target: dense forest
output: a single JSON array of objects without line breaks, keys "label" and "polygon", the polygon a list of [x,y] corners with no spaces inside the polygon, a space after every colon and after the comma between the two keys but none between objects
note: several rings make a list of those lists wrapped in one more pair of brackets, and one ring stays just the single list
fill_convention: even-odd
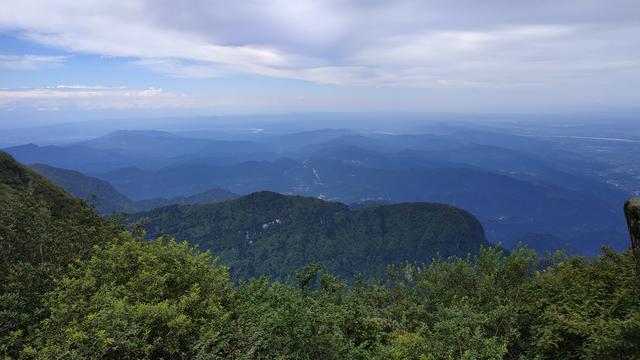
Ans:
[{"label": "dense forest", "polygon": [[74,198],[5,154],[0,152],[0,356],[7,358],[73,359],[88,358],[135,359],[495,359],[640,359],[640,280],[635,274],[631,252],[618,253],[608,249],[591,259],[558,253],[543,257],[524,247],[510,252],[485,246],[469,256],[428,259],[410,264],[389,264],[383,277],[372,278],[356,276],[352,284],[312,263],[299,269],[289,282],[260,277],[234,283],[227,267],[212,255],[167,237],[145,242],[142,235],[125,231],[121,219],[106,219],[98,216],[88,204]]},{"label": "dense forest", "polygon": [[351,279],[357,271],[368,277],[382,275],[387,264],[420,261],[437,256],[447,257],[477,252],[481,245],[489,245],[479,221],[466,211],[442,204],[412,203],[371,206],[352,211],[347,205],[299,196],[287,196],[271,192],[258,192],[234,200],[213,204],[163,207],[131,216],[130,221],[139,223],[151,238],[167,235],[198,245],[202,250],[210,250],[231,268],[233,279],[244,279],[264,275],[277,279],[284,279],[309,263],[320,263],[326,271]]}]

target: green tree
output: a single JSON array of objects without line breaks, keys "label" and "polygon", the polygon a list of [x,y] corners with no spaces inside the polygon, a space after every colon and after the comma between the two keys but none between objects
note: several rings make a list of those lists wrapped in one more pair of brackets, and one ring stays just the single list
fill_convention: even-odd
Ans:
[{"label": "green tree", "polygon": [[234,298],[227,269],[218,265],[207,253],[200,253],[186,244],[164,239],[151,242],[144,242],[129,235],[120,242],[108,246],[88,259],[78,261],[70,274],[57,281],[55,290],[47,296],[46,305],[49,317],[41,323],[33,346],[26,348],[25,353],[41,358],[101,358],[124,359],[159,358],[170,359],[197,358],[213,358],[230,353],[233,330],[230,313]]}]

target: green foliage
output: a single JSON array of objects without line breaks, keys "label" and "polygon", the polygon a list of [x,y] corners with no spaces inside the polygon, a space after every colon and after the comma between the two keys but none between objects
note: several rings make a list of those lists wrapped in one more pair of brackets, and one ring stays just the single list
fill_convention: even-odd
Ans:
[{"label": "green foliage", "polygon": [[570,359],[605,359],[640,358],[640,280],[634,276],[633,265],[633,256],[629,253],[621,255],[605,248],[605,255],[597,258],[590,262],[583,258],[575,257],[567,258],[556,266],[547,269],[536,278],[536,293],[545,294],[532,303],[537,315],[531,329],[535,340],[533,344],[534,353]]},{"label": "green foliage", "polygon": [[439,359],[578,358],[582,359],[639,358],[638,323],[640,284],[634,274],[631,253],[609,253],[592,261],[574,257],[560,257],[543,269],[536,254],[523,249],[507,254],[489,247],[469,259],[452,258],[425,264],[390,268],[387,282],[382,283],[359,280],[352,286],[323,271],[316,265],[305,268],[296,276],[300,283],[272,282],[263,277],[232,285],[227,271],[205,254],[167,238],[145,243],[127,234],[87,259],[76,261],[68,274],[56,280],[54,289],[47,294],[42,312],[47,315],[21,344],[22,357],[49,358],[132,358],[343,359]]},{"label": "green foliage", "polygon": [[197,253],[185,243],[179,244],[172,240],[162,240],[146,243],[130,236],[119,244],[110,245],[87,260],[77,262],[72,272],[58,281],[55,290],[47,296],[46,306],[50,316],[39,326],[34,344],[30,350],[45,358],[113,358],[128,359],[151,358],[190,358],[206,354],[212,356],[223,350],[227,351],[232,332],[229,309],[234,299],[226,268],[215,265],[206,253]]},{"label": "green foliage", "polygon": [[75,260],[89,256],[94,250],[94,245],[99,245],[118,235],[119,231],[117,225],[96,215],[93,210],[83,202],[73,198],[37,174],[19,164],[5,153],[0,152],[0,355],[15,355],[29,339],[33,329],[46,314],[41,306],[44,294],[53,289],[53,280],[66,273],[68,264]]},{"label": "green foliage", "polygon": [[488,245],[479,222],[467,212],[447,205],[420,203],[374,206],[353,211],[343,204],[296,196],[287,196],[269,192],[261,192],[218,204],[167,207],[132,216],[131,221],[142,221],[150,238],[166,234],[195,244],[218,255],[231,269],[234,280],[264,275],[283,280],[309,263],[320,263],[327,271],[351,279],[356,272],[361,272],[368,276],[383,275],[386,264],[427,260],[439,253],[443,256],[462,255],[476,252],[480,245]]}]

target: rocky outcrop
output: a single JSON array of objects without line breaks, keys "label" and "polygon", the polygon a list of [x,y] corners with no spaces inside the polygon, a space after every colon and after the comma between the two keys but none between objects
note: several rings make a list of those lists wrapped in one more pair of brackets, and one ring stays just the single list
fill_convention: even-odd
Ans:
[{"label": "rocky outcrop", "polygon": [[631,248],[635,259],[636,265],[636,275],[640,278],[640,197],[636,197],[630,199],[625,202],[624,209],[625,214],[631,239]]}]

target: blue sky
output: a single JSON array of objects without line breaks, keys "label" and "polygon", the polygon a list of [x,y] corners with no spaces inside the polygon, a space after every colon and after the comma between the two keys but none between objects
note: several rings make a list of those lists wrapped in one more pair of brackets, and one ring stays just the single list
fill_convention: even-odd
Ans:
[{"label": "blue sky", "polygon": [[640,2],[633,0],[545,0],[529,1],[497,0],[400,0],[392,1],[336,0],[190,1],[150,0],[128,1],[22,0],[6,2],[0,15],[0,121],[38,119],[91,118],[121,115],[131,116],[328,111],[523,112],[599,107],[630,109],[640,105]]}]

